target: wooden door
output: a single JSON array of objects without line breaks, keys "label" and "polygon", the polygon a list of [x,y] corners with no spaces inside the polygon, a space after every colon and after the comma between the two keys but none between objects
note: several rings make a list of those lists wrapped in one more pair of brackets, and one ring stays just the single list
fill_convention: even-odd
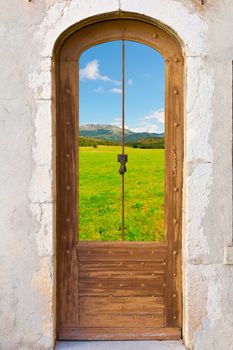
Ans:
[{"label": "wooden door", "polygon": [[[171,36],[153,25],[130,19],[116,20],[92,24],[79,30],[67,39],[61,50],[58,63],[59,73],[58,92],[59,96],[58,131],[58,254],[58,339],[181,339],[181,228],[182,184],[183,136],[183,83],[182,79],[183,61],[179,46]],[[78,125],[78,92],[79,70],[77,62],[82,52],[91,46],[113,40],[128,40],[140,42],[154,48],[162,54],[166,63],[165,140],[165,238],[162,242],[96,241],[78,240],[78,223],[79,217],[77,184],[79,180],[78,153],[79,139],[77,135]]]}]

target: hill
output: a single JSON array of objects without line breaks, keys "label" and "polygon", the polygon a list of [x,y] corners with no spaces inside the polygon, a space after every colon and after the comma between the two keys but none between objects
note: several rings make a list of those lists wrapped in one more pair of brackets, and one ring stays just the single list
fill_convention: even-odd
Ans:
[{"label": "hill", "polygon": [[[115,141],[120,142],[122,137],[122,131],[120,127],[112,125],[102,124],[87,124],[85,125],[81,125],[79,129],[79,133],[81,137],[82,136],[100,139],[104,140]],[[132,131],[125,129],[125,136],[127,136],[134,133]]]},{"label": "hill", "polygon": [[[81,125],[79,129],[79,135],[84,137],[93,138],[100,140],[106,140],[114,142],[120,143],[122,139],[122,130],[120,127],[112,125],[104,124],[87,124],[85,125]],[[133,132],[132,130],[126,129],[125,130],[125,143],[130,143],[145,139],[162,138],[164,137],[164,134],[154,133],[149,133],[145,132],[141,133]]]}]

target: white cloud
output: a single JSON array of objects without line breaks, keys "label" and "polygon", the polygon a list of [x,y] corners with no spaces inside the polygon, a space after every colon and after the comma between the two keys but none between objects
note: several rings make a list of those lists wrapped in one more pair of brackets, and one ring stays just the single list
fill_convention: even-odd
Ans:
[{"label": "white cloud", "polygon": [[147,125],[139,127],[129,129],[131,130],[138,133],[142,132],[153,133],[160,133],[162,132],[158,126],[159,125],[153,124],[147,124]]},{"label": "white cloud", "polygon": [[110,124],[112,125],[121,127],[121,122],[115,121]]},{"label": "white cloud", "polygon": [[131,128],[132,131],[137,132],[159,133],[163,133],[164,131],[164,110],[162,109],[158,109],[145,116],[140,119],[135,128]]},{"label": "white cloud", "polygon": [[[122,118],[120,117],[118,117],[113,119],[115,120],[110,124],[116,126],[117,126],[121,128],[122,128]],[[125,129],[129,129],[128,125],[125,125]]]},{"label": "white cloud", "polygon": [[113,122],[110,124],[113,125],[121,127],[122,123],[122,118],[118,117],[114,118]]},{"label": "white cloud", "polygon": [[112,82],[116,84],[118,84],[121,82],[112,79],[107,76],[101,75],[99,67],[100,67],[99,61],[96,59],[93,60],[87,63],[87,65],[79,71],[80,76],[80,80],[101,80],[107,82]]},{"label": "white cloud", "polygon": [[115,87],[109,90],[109,91],[113,93],[121,94],[122,93],[122,89],[117,87]]},{"label": "white cloud", "polygon": [[98,87],[98,88],[94,90],[96,92],[102,94],[104,93],[104,88],[101,86]]},{"label": "white cloud", "polygon": [[155,111],[150,114],[143,117],[142,119],[143,121],[150,120],[155,120],[163,124],[164,124],[164,111],[163,109],[159,109]]},{"label": "white cloud", "polygon": [[133,79],[129,78],[131,79],[128,79],[127,83],[129,84],[127,85],[131,85],[129,86],[133,85]]}]

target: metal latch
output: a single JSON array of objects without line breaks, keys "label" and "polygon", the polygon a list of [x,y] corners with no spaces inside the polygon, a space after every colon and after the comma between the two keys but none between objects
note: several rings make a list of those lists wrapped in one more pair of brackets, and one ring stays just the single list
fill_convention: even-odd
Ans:
[{"label": "metal latch", "polygon": [[127,165],[125,165],[128,160],[128,155],[126,154],[118,154],[118,162],[122,163],[121,164],[119,171],[120,174],[122,175],[127,171],[126,166]]}]

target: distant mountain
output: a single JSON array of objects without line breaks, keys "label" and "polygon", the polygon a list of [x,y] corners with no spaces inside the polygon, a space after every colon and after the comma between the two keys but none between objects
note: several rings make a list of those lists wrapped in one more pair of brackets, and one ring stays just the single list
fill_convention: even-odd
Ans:
[{"label": "distant mountain", "polygon": [[[120,143],[122,139],[122,130],[120,127],[112,125],[102,124],[88,124],[84,125],[81,125],[79,129],[79,135],[81,136],[98,139],[101,140],[106,140]],[[135,141],[138,141],[142,139],[150,138],[159,138],[164,137],[164,133],[158,134],[160,133],[149,133],[145,132],[141,133],[137,133],[127,129],[125,129],[125,143],[129,142],[131,143]]]},{"label": "distant mountain", "polygon": [[[97,138],[99,139],[120,142],[122,137],[122,130],[120,127],[112,125],[102,124],[87,124],[85,125],[81,125],[79,129],[79,132],[80,136],[83,136],[91,138]],[[129,130],[125,129],[125,136],[132,134],[133,134],[133,132]]]}]

